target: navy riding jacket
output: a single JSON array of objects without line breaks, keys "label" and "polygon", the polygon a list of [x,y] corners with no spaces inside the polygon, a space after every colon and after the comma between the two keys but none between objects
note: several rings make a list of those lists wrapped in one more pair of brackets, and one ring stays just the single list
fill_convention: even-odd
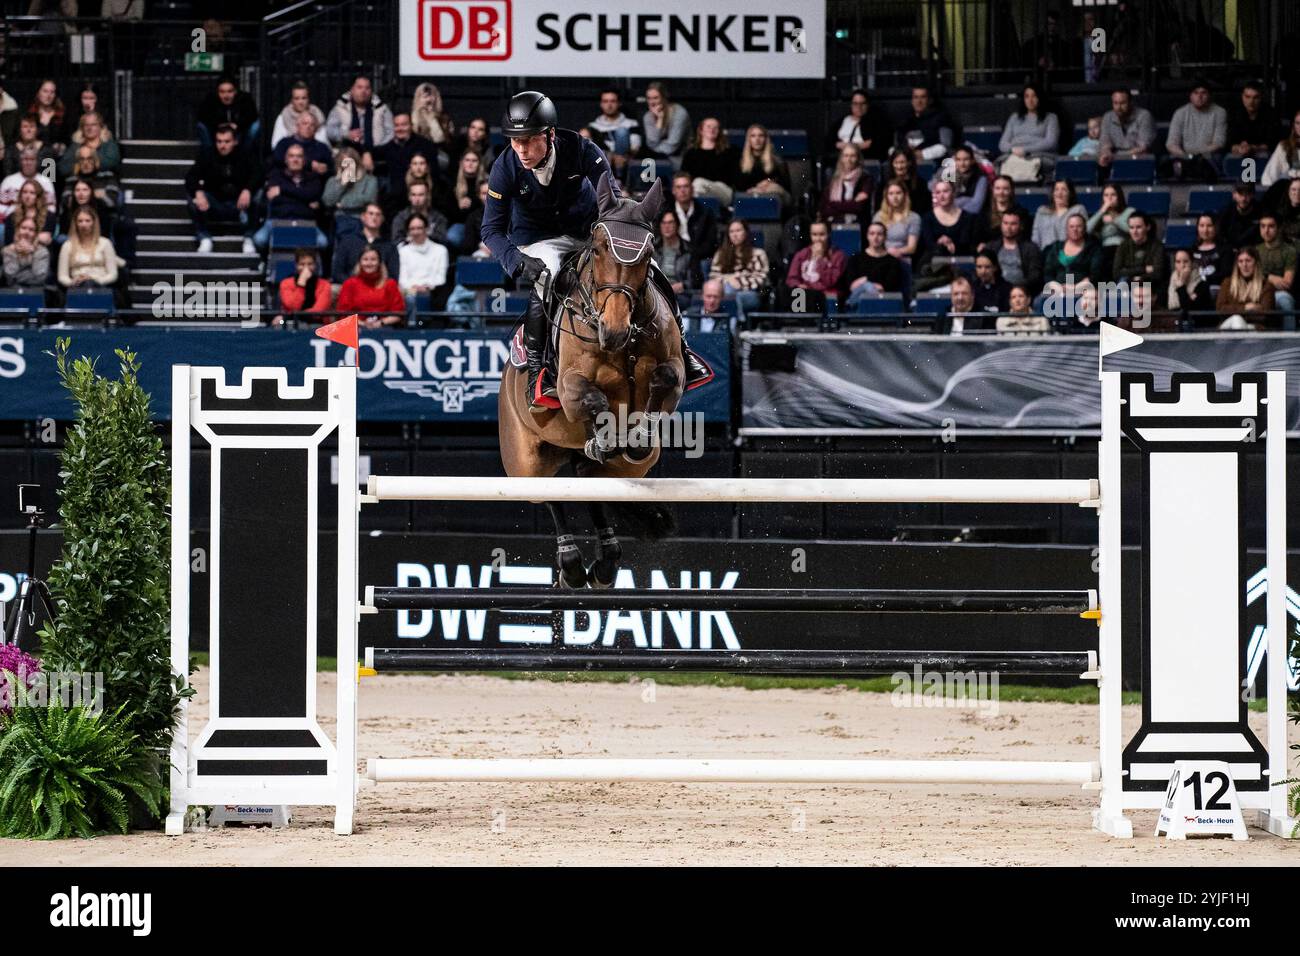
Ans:
[{"label": "navy riding jacket", "polygon": [[548,186],[542,186],[532,171],[523,168],[512,149],[503,150],[493,165],[482,223],[482,240],[509,275],[514,275],[522,260],[519,246],[563,235],[585,240],[597,218],[596,184],[606,176],[614,195],[619,196],[619,190],[600,147],[571,130],[557,129],[555,135],[555,167]]}]

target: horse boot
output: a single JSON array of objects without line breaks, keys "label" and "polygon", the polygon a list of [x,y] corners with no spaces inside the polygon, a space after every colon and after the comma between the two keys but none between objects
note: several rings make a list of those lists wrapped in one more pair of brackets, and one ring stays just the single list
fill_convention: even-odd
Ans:
[{"label": "horse boot", "polygon": [[652,262],[650,272],[651,278],[671,309],[676,322],[682,347],[683,359],[685,370],[685,380],[683,392],[712,378],[714,372],[688,345],[683,326],[683,320],[676,296],[667,277],[657,265]]},{"label": "horse boot", "polygon": [[[541,401],[541,397],[558,400],[554,383],[546,380],[543,360],[548,323],[547,307],[534,288],[530,288],[528,303],[525,315],[523,343],[525,348],[528,372],[526,390],[530,411],[540,414],[554,409]],[[541,391],[539,396],[539,378],[541,378]]]}]

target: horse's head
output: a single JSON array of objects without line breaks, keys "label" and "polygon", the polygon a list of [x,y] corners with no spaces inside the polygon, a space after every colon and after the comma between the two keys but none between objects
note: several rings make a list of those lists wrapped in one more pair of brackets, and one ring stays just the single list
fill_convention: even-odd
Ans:
[{"label": "horse's head", "polygon": [[662,186],[658,179],[641,202],[615,197],[605,177],[597,188],[598,218],[592,230],[591,247],[591,264],[594,304],[600,315],[597,331],[600,347],[609,352],[625,348],[631,336],[633,315],[645,289],[653,245],[654,223],[662,204]]}]

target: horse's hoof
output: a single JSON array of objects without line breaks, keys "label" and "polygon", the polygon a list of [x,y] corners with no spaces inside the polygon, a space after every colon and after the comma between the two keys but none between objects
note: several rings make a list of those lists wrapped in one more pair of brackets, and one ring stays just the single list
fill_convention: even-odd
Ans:
[{"label": "horse's hoof", "polygon": [[[586,570],[588,586],[594,589],[609,589],[614,583],[618,566],[612,562],[608,562],[602,559],[596,559]],[[605,574],[601,573],[603,567]]]},{"label": "horse's hoof", "polygon": [[571,567],[562,566],[558,569],[557,586],[566,589],[582,589],[588,585],[587,573],[582,564],[579,563]]}]

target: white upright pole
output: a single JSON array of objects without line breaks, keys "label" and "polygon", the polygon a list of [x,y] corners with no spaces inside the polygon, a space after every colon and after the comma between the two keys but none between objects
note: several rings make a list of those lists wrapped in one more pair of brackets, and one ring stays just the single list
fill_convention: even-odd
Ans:
[{"label": "white upright pole", "polygon": [[[1266,597],[1268,730],[1267,734],[1271,783],[1288,778],[1287,719],[1287,664],[1290,651],[1286,606],[1287,574],[1286,527],[1286,372],[1270,370],[1267,374],[1266,491],[1266,549],[1267,593]],[[1287,787],[1271,785],[1267,810],[1261,813],[1260,825],[1276,835],[1289,837],[1298,822],[1287,815]]]},{"label": "white upright pole", "polygon": [[[175,364],[172,368],[171,454],[172,497],[171,506],[171,562],[170,575],[171,597],[170,623],[171,637],[171,666],[173,675],[189,679],[189,635],[190,420],[191,366]],[[166,835],[182,835],[187,807],[189,759],[187,718],[188,699],[183,697],[180,702],[171,748],[170,789],[170,809],[164,826]]]},{"label": "white upright pole", "polygon": [[357,783],[357,750],[356,746],[358,682],[357,659],[358,510],[359,506],[356,424],[356,371],[355,367],[338,369],[331,386],[337,390],[338,413],[337,572],[336,600],[337,666],[336,774],[338,787],[335,833],[343,835],[352,833]]}]

